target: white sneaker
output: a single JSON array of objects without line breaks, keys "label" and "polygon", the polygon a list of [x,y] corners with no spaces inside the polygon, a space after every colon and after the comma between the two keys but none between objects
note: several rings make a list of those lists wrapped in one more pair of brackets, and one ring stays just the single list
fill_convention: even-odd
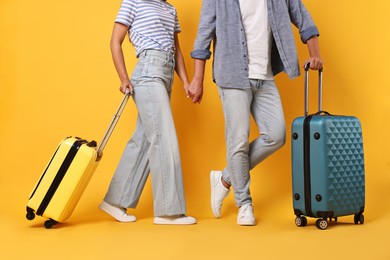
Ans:
[{"label": "white sneaker", "polygon": [[155,217],[154,220],[154,224],[167,225],[189,225],[194,224],[197,222],[196,219],[190,216],[187,216],[182,215],[178,216],[173,216]]},{"label": "white sneaker", "polygon": [[256,225],[256,221],[254,216],[252,204],[244,204],[246,205],[242,205],[239,209],[237,221],[238,226],[239,225],[248,226],[252,226]]},{"label": "white sneaker", "polygon": [[210,174],[211,194],[211,206],[213,214],[216,218],[220,218],[221,216],[221,209],[223,201],[228,195],[230,191],[230,190],[223,185],[221,180],[222,176],[222,171],[211,171]]},{"label": "white sneaker", "polygon": [[113,206],[104,201],[99,205],[99,208],[116,219],[117,220],[121,222],[132,222],[136,221],[136,217],[132,215],[128,215],[126,212],[126,209]]}]

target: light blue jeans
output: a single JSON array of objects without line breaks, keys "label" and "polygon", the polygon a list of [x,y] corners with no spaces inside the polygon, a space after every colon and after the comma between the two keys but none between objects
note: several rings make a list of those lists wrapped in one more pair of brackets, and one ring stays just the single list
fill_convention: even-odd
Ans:
[{"label": "light blue jeans", "polygon": [[169,216],[186,214],[186,206],[183,186],[181,162],[177,137],[170,104],[170,97],[175,63],[173,54],[154,50],[146,50],[141,53],[131,78],[131,82],[134,88],[133,99],[138,110],[138,115],[135,132],[128,142],[115,172],[104,200],[111,205],[126,208],[136,208],[150,171],[151,172],[154,203],[154,216]]},{"label": "light blue jeans", "polygon": [[[222,102],[225,120],[225,133],[227,152],[227,166],[223,171],[223,179],[233,187],[236,205],[239,207],[246,204],[252,203],[249,186],[250,186],[250,176],[249,171],[266,158],[284,145],[285,141],[285,123],[283,110],[278,90],[273,80],[260,80],[250,79],[251,88],[247,89],[219,88],[220,97]],[[250,122],[250,116],[252,115],[259,129],[260,135],[249,144]]]}]

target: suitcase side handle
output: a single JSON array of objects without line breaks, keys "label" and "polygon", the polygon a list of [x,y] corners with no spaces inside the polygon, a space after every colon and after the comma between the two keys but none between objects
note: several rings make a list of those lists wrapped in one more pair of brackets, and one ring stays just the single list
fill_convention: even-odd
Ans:
[{"label": "suitcase side handle", "polygon": [[103,150],[105,147],[117,123],[131,95],[130,89],[126,89],[126,91],[118,109],[117,110],[110,123],[110,124],[105,133],[97,148],[97,160],[100,160]]},{"label": "suitcase side handle", "polygon": [[[304,66],[305,71],[304,88],[304,115],[307,116],[308,114],[309,106],[308,102],[309,82],[308,77],[310,65],[310,63],[306,63]],[[322,111],[322,75],[323,69],[321,69],[319,70],[318,79],[318,111]]]}]

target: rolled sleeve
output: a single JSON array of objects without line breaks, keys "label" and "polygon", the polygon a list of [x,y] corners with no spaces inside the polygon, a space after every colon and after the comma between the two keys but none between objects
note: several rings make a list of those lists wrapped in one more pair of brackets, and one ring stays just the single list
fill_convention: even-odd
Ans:
[{"label": "rolled sleeve", "polygon": [[301,31],[301,34],[300,32],[302,42],[305,43],[311,38],[314,36],[319,36],[319,32],[316,26],[313,26]]},{"label": "rolled sleeve", "polygon": [[195,59],[199,59],[204,60],[210,59],[211,55],[211,51],[207,50],[195,50],[191,52],[191,57]]},{"label": "rolled sleeve", "polygon": [[200,19],[199,23],[197,36],[194,45],[194,49],[191,53],[191,57],[197,59],[210,59],[211,55],[210,49],[211,43],[215,36],[216,22],[216,0],[203,0],[202,5]]},{"label": "rolled sleeve", "polygon": [[305,43],[312,37],[315,36],[319,36],[319,32],[315,24],[314,23],[312,18],[306,7],[304,5],[302,1],[303,0],[298,0],[296,1],[289,1],[289,12],[292,23],[299,29],[300,34],[302,42]]}]

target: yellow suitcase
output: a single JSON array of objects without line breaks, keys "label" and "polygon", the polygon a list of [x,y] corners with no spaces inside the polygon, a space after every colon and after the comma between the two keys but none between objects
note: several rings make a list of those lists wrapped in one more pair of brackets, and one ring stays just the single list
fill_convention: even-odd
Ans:
[{"label": "yellow suitcase", "polygon": [[43,224],[47,229],[51,228],[56,224],[64,221],[70,217],[89,182],[102,156],[102,152],[128,100],[130,93],[126,92],[118,109],[98,147],[96,141],[89,141],[76,137],[68,137],[60,142],[52,157],[30,195],[27,205],[27,210],[26,219],[33,220],[36,215],[49,219]]}]

